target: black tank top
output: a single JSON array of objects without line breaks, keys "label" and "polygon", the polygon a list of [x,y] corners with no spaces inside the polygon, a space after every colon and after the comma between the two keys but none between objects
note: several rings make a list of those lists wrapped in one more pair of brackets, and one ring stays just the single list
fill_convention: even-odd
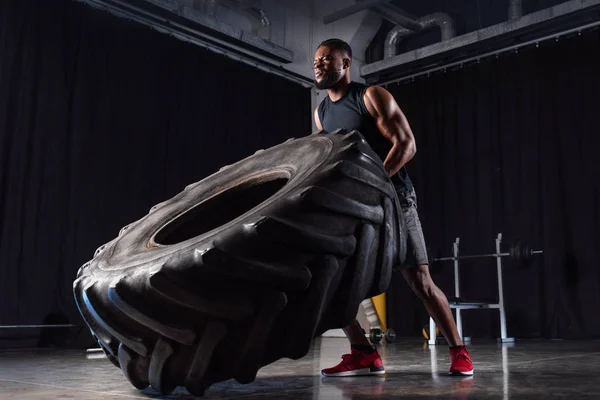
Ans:
[{"label": "black tank top", "polygon": [[[380,132],[373,117],[369,113],[364,102],[364,95],[368,86],[357,82],[351,82],[348,91],[340,100],[333,102],[328,95],[320,104],[318,108],[318,114],[321,125],[325,131],[332,132],[337,129],[342,128],[348,131],[357,130],[362,134],[367,142],[384,162],[392,145]],[[412,189],[413,186],[405,166],[399,172],[391,177],[391,180],[398,192],[406,192]]]}]

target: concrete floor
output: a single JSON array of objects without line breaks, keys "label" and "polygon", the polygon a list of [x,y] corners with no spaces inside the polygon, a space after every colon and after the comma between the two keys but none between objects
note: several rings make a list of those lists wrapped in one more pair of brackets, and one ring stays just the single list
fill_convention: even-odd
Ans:
[{"label": "concrete floor", "polygon": [[[224,399],[417,399],[501,399],[600,398],[600,341],[575,342],[553,341],[519,341],[511,345],[499,345],[493,342],[474,342],[468,347],[475,363],[475,374],[473,378],[448,377],[449,357],[446,345],[429,347],[419,340],[405,340],[379,347],[388,372],[385,377],[323,378],[319,369],[337,364],[342,353],[349,349],[345,339],[323,338],[316,341],[309,355],[298,361],[281,360],[262,369],[254,383],[245,385],[230,381],[214,385],[206,393],[205,398]],[[0,399],[89,399],[160,398],[150,389],[141,392],[134,388],[108,360],[96,353],[86,354],[85,350],[34,349],[30,350],[0,350]],[[193,398],[183,390],[178,390],[166,399],[182,399]]]}]

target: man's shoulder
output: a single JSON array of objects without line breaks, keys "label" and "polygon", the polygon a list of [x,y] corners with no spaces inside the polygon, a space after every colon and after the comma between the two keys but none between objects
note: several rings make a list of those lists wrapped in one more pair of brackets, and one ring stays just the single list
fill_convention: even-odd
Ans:
[{"label": "man's shoulder", "polygon": [[383,91],[388,91],[383,86],[377,85],[366,85],[365,83],[365,92],[374,93],[380,92]]},{"label": "man's shoulder", "polygon": [[365,89],[364,95],[365,101],[372,102],[377,102],[384,101],[389,98],[393,97],[389,91],[385,88],[381,86],[376,85],[372,85]]},{"label": "man's shoulder", "polygon": [[317,108],[319,110],[323,109],[326,106],[329,99],[329,96],[327,95],[318,103]]},{"label": "man's shoulder", "polygon": [[359,82],[355,82],[355,90],[358,90],[363,97],[363,98],[367,99],[374,96],[379,96],[383,95],[388,91],[383,86],[367,84]]}]

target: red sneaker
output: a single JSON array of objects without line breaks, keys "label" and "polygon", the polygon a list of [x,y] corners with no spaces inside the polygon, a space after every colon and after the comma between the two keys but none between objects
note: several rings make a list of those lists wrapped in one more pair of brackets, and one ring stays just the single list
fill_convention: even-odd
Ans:
[{"label": "red sneaker", "polygon": [[321,371],[324,376],[329,377],[340,377],[366,375],[382,375],[386,373],[380,356],[376,349],[370,354],[368,354],[351,348],[351,354],[344,354],[342,357],[342,361],[337,365],[331,368],[324,369]]},{"label": "red sneaker", "polygon": [[450,348],[451,364],[449,375],[463,375],[468,376],[473,375],[474,368],[473,367],[472,360],[468,352],[464,346],[459,346],[454,348]]}]

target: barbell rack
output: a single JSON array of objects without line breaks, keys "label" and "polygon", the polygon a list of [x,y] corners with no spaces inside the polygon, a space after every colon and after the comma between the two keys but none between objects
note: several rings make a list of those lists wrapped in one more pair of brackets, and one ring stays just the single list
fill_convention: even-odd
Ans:
[{"label": "barbell rack", "polygon": [[[453,253],[452,257],[441,257],[434,259],[437,261],[453,261],[454,265],[454,292],[456,299],[448,301],[450,308],[455,310],[456,318],[456,324],[459,335],[464,343],[472,341],[470,337],[464,337],[463,332],[461,311],[469,309],[499,309],[500,331],[500,336],[497,340],[502,343],[514,343],[514,337],[508,337],[507,330],[506,315],[505,311],[503,289],[502,258],[510,256],[512,254],[501,251],[502,245],[502,233],[498,233],[495,242],[495,253],[478,255],[460,255],[460,237],[456,238],[453,244]],[[496,258],[498,301],[469,301],[461,300],[460,279],[460,272],[459,261],[462,259],[473,259],[476,258]],[[429,336],[428,345],[437,345],[436,325],[435,321],[430,316],[429,321]],[[544,250],[534,250],[531,254],[542,254]]]}]

